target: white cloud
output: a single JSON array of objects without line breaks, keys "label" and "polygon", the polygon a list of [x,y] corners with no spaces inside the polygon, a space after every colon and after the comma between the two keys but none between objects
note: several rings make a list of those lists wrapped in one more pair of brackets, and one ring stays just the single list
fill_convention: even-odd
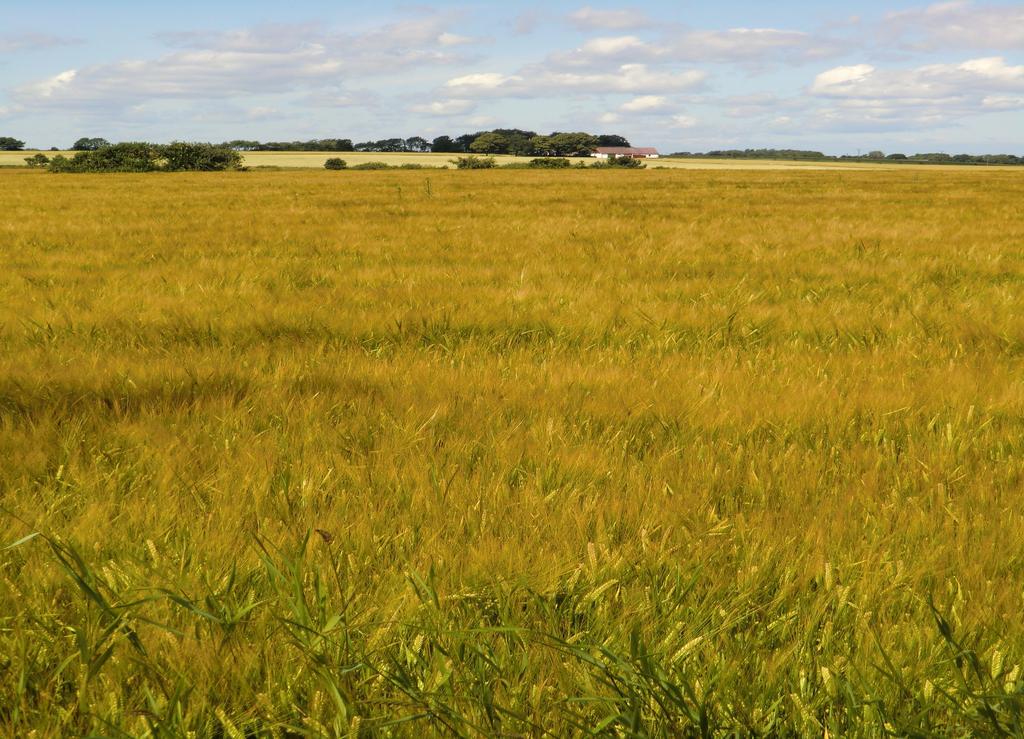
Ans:
[{"label": "white cloud", "polygon": [[551,66],[571,67],[599,66],[615,60],[619,63],[656,62],[703,62],[760,65],[779,63],[796,64],[838,56],[850,49],[850,43],[825,36],[790,30],[755,28],[736,28],[727,30],[691,31],[666,35],[656,42],[647,41],[635,35],[610,36],[591,38],[572,51],[551,54],[547,61]]},{"label": "white cloud", "polygon": [[17,52],[47,49],[55,47],[80,44],[81,40],[38,33],[26,33],[24,34],[6,34],[0,35],[0,54],[12,54]]},{"label": "white cloud", "polygon": [[818,75],[810,88],[813,93],[822,96],[855,100],[887,99],[902,105],[912,105],[923,101],[980,102],[987,94],[998,91],[1024,91],[1024,65],[1009,66],[1002,57],[988,57],[969,60],[959,64],[933,64],[907,70],[879,70],[868,64],[834,68]]},{"label": "white cloud", "polygon": [[78,75],[77,70],[71,69],[60,73],[52,77],[22,88],[23,93],[40,98],[51,98],[69,88],[73,83]]},{"label": "white cloud", "polygon": [[634,98],[621,106],[620,110],[624,112],[648,112],[662,110],[668,106],[668,100],[666,97],[657,95],[647,95]]},{"label": "white cloud", "polygon": [[892,13],[887,16],[882,27],[889,35],[908,38],[911,48],[933,49],[964,48],[983,49],[989,52],[1014,49],[1024,49],[1024,5],[1018,3],[1009,5],[980,5],[964,1],[938,3],[923,8]]},{"label": "white cloud", "polygon": [[517,83],[522,82],[523,78],[516,76],[508,76],[497,73],[475,73],[451,79],[446,83],[446,87],[470,90],[494,90]]},{"label": "white cloud", "polygon": [[633,9],[622,9],[606,10],[585,6],[575,11],[568,16],[569,22],[580,30],[621,30],[645,28],[651,26],[652,22],[644,12]]},{"label": "white cloud", "polygon": [[465,97],[486,95],[502,97],[534,97],[575,93],[615,93],[652,94],[695,89],[704,83],[707,74],[698,70],[653,70],[643,64],[624,64],[613,70],[580,72],[551,69],[541,65],[526,68],[518,74],[508,76],[497,73],[482,73],[463,76],[448,81],[445,86],[454,94]]},{"label": "white cloud", "polygon": [[44,106],[129,106],[156,99],[218,99],[249,95],[279,94],[333,87],[346,78],[390,74],[411,67],[451,64],[463,60],[449,49],[469,42],[468,38],[445,31],[438,17],[420,21],[395,23],[357,35],[327,33],[313,26],[288,24],[217,33],[171,33],[159,37],[176,48],[158,58],[129,60],[81,67],[13,90],[12,99],[26,107]]},{"label": "white cloud", "polygon": [[443,32],[435,38],[439,44],[444,47],[463,45],[473,43],[474,39],[470,37],[447,32]]},{"label": "white cloud", "polygon": [[848,50],[849,44],[833,38],[799,31],[768,28],[734,28],[726,30],[690,31],[670,39],[667,45],[673,58],[683,61],[699,61],[749,63],[766,63],[779,62],[796,63],[837,56]]},{"label": "white cloud", "polygon": [[557,52],[550,55],[545,62],[548,66],[562,68],[606,67],[610,64],[634,63],[650,61],[666,55],[667,50],[642,40],[635,35],[592,38],[579,47],[567,52]]},{"label": "white cloud", "polygon": [[1009,110],[1024,109],[1024,96],[992,95],[988,95],[983,98],[982,105],[985,109],[994,110]]},{"label": "white cloud", "polygon": [[687,129],[695,127],[698,123],[698,120],[692,116],[679,114],[672,117],[671,122],[671,127],[676,128]]},{"label": "white cloud", "polygon": [[831,102],[813,111],[813,119],[807,122],[808,128],[820,130],[871,131],[940,128],[961,119],[989,112],[1024,109],[1024,65],[1011,66],[1001,57],[987,57],[956,63],[926,65],[909,69],[881,69],[865,64],[835,68],[819,74],[810,87],[811,94]]},{"label": "white cloud", "polygon": [[423,104],[413,104],[409,109],[413,112],[426,114],[436,116],[449,116],[462,115],[472,110],[475,106],[474,101],[463,99],[447,99],[449,100],[436,101]]},{"label": "white cloud", "polygon": [[580,50],[584,55],[609,56],[615,56],[625,53],[647,52],[651,47],[635,36],[624,36],[620,37],[606,37],[591,39],[582,46]]},{"label": "white cloud", "polygon": [[378,105],[378,95],[372,91],[367,90],[349,91],[334,87],[326,87],[317,89],[298,99],[299,104],[320,108],[347,108],[356,107],[371,108]]},{"label": "white cloud", "polygon": [[268,120],[280,118],[284,116],[283,112],[277,108],[270,106],[255,106],[247,110],[245,114],[247,119],[252,120]]},{"label": "white cloud", "polygon": [[861,82],[876,70],[873,66],[866,64],[858,64],[860,65],[837,67],[818,74],[812,86],[812,92],[827,94],[831,91],[836,91],[846,86],[848,87],[855,83]]}]

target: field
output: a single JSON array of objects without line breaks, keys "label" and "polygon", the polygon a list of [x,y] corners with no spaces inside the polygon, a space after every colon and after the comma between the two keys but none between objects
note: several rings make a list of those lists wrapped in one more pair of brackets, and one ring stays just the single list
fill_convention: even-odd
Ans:
[{"label": "field", "polygon": [[1018,735],[1024,732],[1024,249],[1024,174],[1013,170],[912,168],[892,171],[280,172],[162,175],[55,175],[19,170],[0,171],[0,720],[0,736],[452,736],[907,735]]},{"label": "field", "polygon": [[[244,165],[251,167],[272,167],[290,169],[322,169],[327,158],[342,157],[350,166],[368,162],[382,162],[395,166],[414,164],[432,168],[446,168],[457,155],[424,153],[300,152],[245,152]],[[832,162],[679,158],[666,158],[648,161],[648,166],[652,168],[713,170],[793,170],[816,171],[841,170],[931,170],[942,169],[963,170],[959,165],[920,165],[850,162]],[[21,152],[0,152],[0,167],[24,166],[26,157],[36,153],[52,156],[58,153],[73,157],[74,152],[25,151]],[[528,163],[532,157],[495,156],[498,164]],[[594,158],[570,158],[573,163],[583,162],[592,165]],[[987,169],[1008,169],[1001,167],[992,167]]]}]

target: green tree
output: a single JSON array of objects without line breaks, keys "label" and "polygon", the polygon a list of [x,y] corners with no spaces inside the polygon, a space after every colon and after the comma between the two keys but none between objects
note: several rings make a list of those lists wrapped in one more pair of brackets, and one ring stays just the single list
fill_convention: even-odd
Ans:
[{"label": "green tree", "polygon": [[619,135],[599,135],[597,138],[597,146],[604,147],[631,147],[630,143],[626,138]]},{"label": "green tree", "polygon": [[72,145],[71,150],[76,151],[94,151],[111,146],[110,142],[102,138],[80,138]]},{"label": "green tree", "polygon": [[340,158],[328,158],[323,167],[328,170],[342,170],[347,168],[347,162]]},{"label": "green tree", "polygon": [[0,137],[0,151],[19,151],[24,149],[25,142],[11,137]]},{"label": "green tree", "polygon": [[508,153],[517,156],[531,156],[536,152],[531,142],[532,139],[519,134],[508,137]]},{"label": "green tree", "polygon": [[460,144],[448,136],[439,136],[433,140],[431,147],[431,151],[437,153],[460,153],[466,150]]},{"label": "green tree", "polygon": [[161,158],[160,147],[141,142],[121,143],[93,151],[83,151],[76,153],[72,159],[60,155],[51,159],[50,172],[143,172],[158,171],[161,167]]},{"label": "green tree", "polygon": [[457,151],[465,152],[469,151],[472,143],[481,135],[486,132],[475,132],[477,133],[463,134],[455,139],[456,144],[460,147]]},{"label": "green tree", "polygon": [[534,153],[543,156],[553,156],[555,153],[551,136],[542,136],[538,135],[531,138],[530,143]]},{"label": "green tree", "polygon": [[162,168],[167,171],[220,171],[238,169],[241,165],[242,158],[238,152],[230,148],[201,143],[175,142],[166,146],[158,147],[158,154],[164,160]]},{"label": "green tree", "polygon": [[38,153],[30,157],[26,157],[25,161],[28,167],[33,168],[45,168],[49,166],[50,160],[45,154]]},{"label": "green tree", "polygon": [[507,137],[499,133],[491,132],[480,135],[470,146],[470,151],[480,154],[501,154],[508,153],[509,145],[509,141]]},{"label": "green tree", "polygon": [[561,133],[553,134],[550,138],[550,145],[555,154],[559,156],[572,156],[589,155],[598,145],[598,137],[582,132],[574,132],[570,133]]}]

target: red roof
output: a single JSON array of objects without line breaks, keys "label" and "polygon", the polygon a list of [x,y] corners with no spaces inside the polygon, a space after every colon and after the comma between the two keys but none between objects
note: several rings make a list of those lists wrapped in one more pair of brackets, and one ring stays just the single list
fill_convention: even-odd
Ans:
[{"label": "red roof", "polygon": [[657,148],[645,147],[597,147],[596,152],[601,154],[616,155],[658,155]]}]

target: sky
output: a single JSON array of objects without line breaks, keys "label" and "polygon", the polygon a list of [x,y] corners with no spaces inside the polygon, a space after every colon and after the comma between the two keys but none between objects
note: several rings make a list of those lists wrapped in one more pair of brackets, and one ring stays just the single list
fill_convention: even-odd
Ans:
[{"label": "sky", "polygon": [[95,0],[34,0],[5,15],[0,31],[0,136],[14,136],[37,148],[65,147],[84,135],[124,141],[349,138],[357,141],[395,137],[454,135],[495,127],[517,127],[543,132],[574,130],[625,135],[635,145],[656,146],[666,152],[740,148],[801,148],[836,154],[866,152],[1024,153],[1024,4],[959,1],[924,4],[899,0],[739,2],[680,1],[497,3],[477,2],[359,3],[336,0],[177,0],[170,2]]}]

